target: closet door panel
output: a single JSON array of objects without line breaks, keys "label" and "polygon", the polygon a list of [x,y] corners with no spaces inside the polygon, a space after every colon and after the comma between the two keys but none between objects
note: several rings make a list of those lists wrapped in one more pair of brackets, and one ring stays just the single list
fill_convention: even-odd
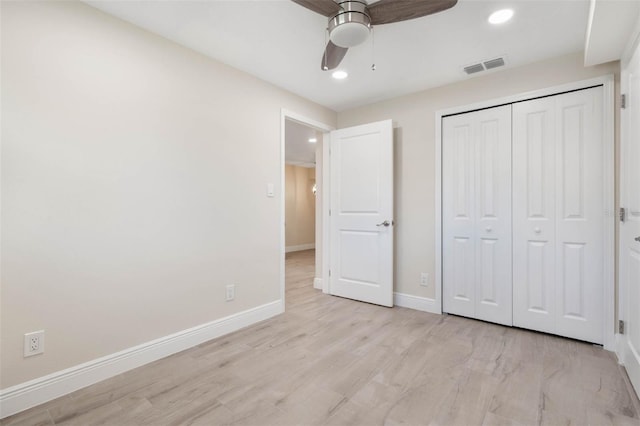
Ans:
[{"label": "closet door panel", "polygon": [[476,268],[476,318],[507,325],[512,325],[512,281],[511,270],[512,258],[511,235],[511,105],[484,110],[474,113],[476,124],[476,173],[475,178],[476,216],[475,233],[477,237],[475,250]]},{"label": "closet door panel", "polygon": [[602,158],[603,153],[602,124],[602,86],[515,104],[513,110],[513,167],[516,172],[513,177],[514,325],[597,343],[603,342],[603,251],[604,196]]},{"label": "closet door panel", "polygon": [[511,218],[511,105],[443,118],[443,311],[451,313],[511,325],[511,242],[510,238]]},{"label": "closet door panel", "polygon": [[443,308],[445,312],[471,317],[475,315],[475,305],[474,248],[475,242],[474,231],[475,213],[474,186],[475,156],[473,119],[468,114],[443,118],[443,193],[442,200],[443,242]]},{"label": "closet door panel", "polygon": [[556,129],[556,157],[557,161],[556,176],[557,253],[556,286],[557,310],[556,314],[557,334],[598,343],[603,342],[603,306],[602,299],[603,285],[603,246],[604,196],[602,160],[603,151],[602,136],[602,86],[557,96]]},{"label": "closet door panel", "polygon": [[513,111],[513,260],[513,322],[515,326],[553,333],[555,329],[555,305],[556,301],[555,282],[555,231],[555,175],[556,127],[555,100],[551,97],[513,104]]}]

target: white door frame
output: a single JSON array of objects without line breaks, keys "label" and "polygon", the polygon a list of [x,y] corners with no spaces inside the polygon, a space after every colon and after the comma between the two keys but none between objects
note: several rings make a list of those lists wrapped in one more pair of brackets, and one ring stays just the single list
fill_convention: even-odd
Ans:
[{"label": "white door frame", "polygon": [[[285,198],[284,194],[285,186],[285,122],[287,119],[312,128],[323,133],[323,143],[322,192],[321,190],[323,213],[322,229],[323,241],[323,264],[320,277],[318,277],[318,271],[316,271],[316,278],[320,278],[322,282],[323,292],[328,292],[328,280],[322,279],[328,276],[328,236],[329,232],[328,221],[329,190],[328,182],[329,178],[328,161],[328,136],[330,131],[335,130],[335,127],[283,108],[281,112],[280,173],[280,275],[280,297],[283,312],[285,307],[285,213]],[[326,285],[327,291],[324,290]]]},{"label": "white door frame", "polygon": [[435,200],[436,212],[435,230],[436,238],[435,244],[436,262],[435,278],[436,300],[436,307],[442,312],[442,177],[442,118],[449,115],[473,111],[556,94],[603,85],[603,133],[604,139],[603,160],[605,215],[604,231],[605,253],[603,268],[605,277],[603,298],[604,304],[604,348],[611,351],[615,350],[615,329],[614,325],[615,303],[614,297],[615,287],[615,224],[614,183],[615,179],[614,158],[614,77],[611,73],[603,76],[523,93],[476,103],[439,110],[435,112],[435,147],[436,151],[435,162]]}]

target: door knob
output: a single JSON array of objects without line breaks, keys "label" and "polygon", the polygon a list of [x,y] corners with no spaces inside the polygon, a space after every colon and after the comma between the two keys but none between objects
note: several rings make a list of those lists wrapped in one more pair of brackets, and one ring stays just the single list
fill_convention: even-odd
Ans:
[{"label": "door knob", "polygon": [[492,228],[488,226],[485,228],[485,230],[487,233],[491,233],[492,232]]},{"label": "door knob", "polygon": [[536,228],[535,226],[534,231],[536,234],[540,234],[541,232],[541,228],[537,227]]},{"label": "door knob", "polygon": [[386,220],[381,223],[375,225],[379,227],[382,226],[386,227],[390,226],[391,223],[387,220]]},{"label": "door knob", "polygon": [[640,236],[639,236],[634,239],[634,240],[638,242],[640,242]]}]

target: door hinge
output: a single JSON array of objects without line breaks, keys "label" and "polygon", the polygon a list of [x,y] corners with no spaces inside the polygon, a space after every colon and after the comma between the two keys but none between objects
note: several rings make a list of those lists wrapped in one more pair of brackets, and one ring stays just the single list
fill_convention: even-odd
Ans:
[{"label": "door hinge", "polygon": [[623,320],[619,320],[618,325],[618,333],[620,334],[624,334],[624,327],[625,325]]},{"label": "door hinge", "polygon": [[625,94],[621,94],[621,107],[622,109],[626,109],[627,105],[627,95]]},{"label": "door hinge", "polygon": [[329,268],[329,277],[331,277],[331,271]]},{"label": "door hinge", "polygon": [[329,216],[331,216],[331,209],[329,209]]},{"label": "door hinge", "polygon": [[620,207],[619,214],[619,218],[620,222],[625,222],[626,218],[626,211],[624,207]]}]

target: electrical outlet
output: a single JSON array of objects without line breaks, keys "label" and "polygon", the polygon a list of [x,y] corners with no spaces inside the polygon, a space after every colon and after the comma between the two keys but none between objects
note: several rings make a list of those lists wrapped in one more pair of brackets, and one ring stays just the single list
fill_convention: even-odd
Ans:
[{"label": "electrical outlet", "polygon": [[422,274],[421,272],[420,282],[420,286],[427,287],[429,286],[429,273],[423,272]]},{"label": "electrical outlet", "polygon": [[24,335],[24,357],[27,357],[44,353],[44,330],[28,333]]},{"label": "electrical outlet", "polygon": [[233,284],[226,286],[226,301],[230,301],[234,300],[235,296],[235,285]]}]

